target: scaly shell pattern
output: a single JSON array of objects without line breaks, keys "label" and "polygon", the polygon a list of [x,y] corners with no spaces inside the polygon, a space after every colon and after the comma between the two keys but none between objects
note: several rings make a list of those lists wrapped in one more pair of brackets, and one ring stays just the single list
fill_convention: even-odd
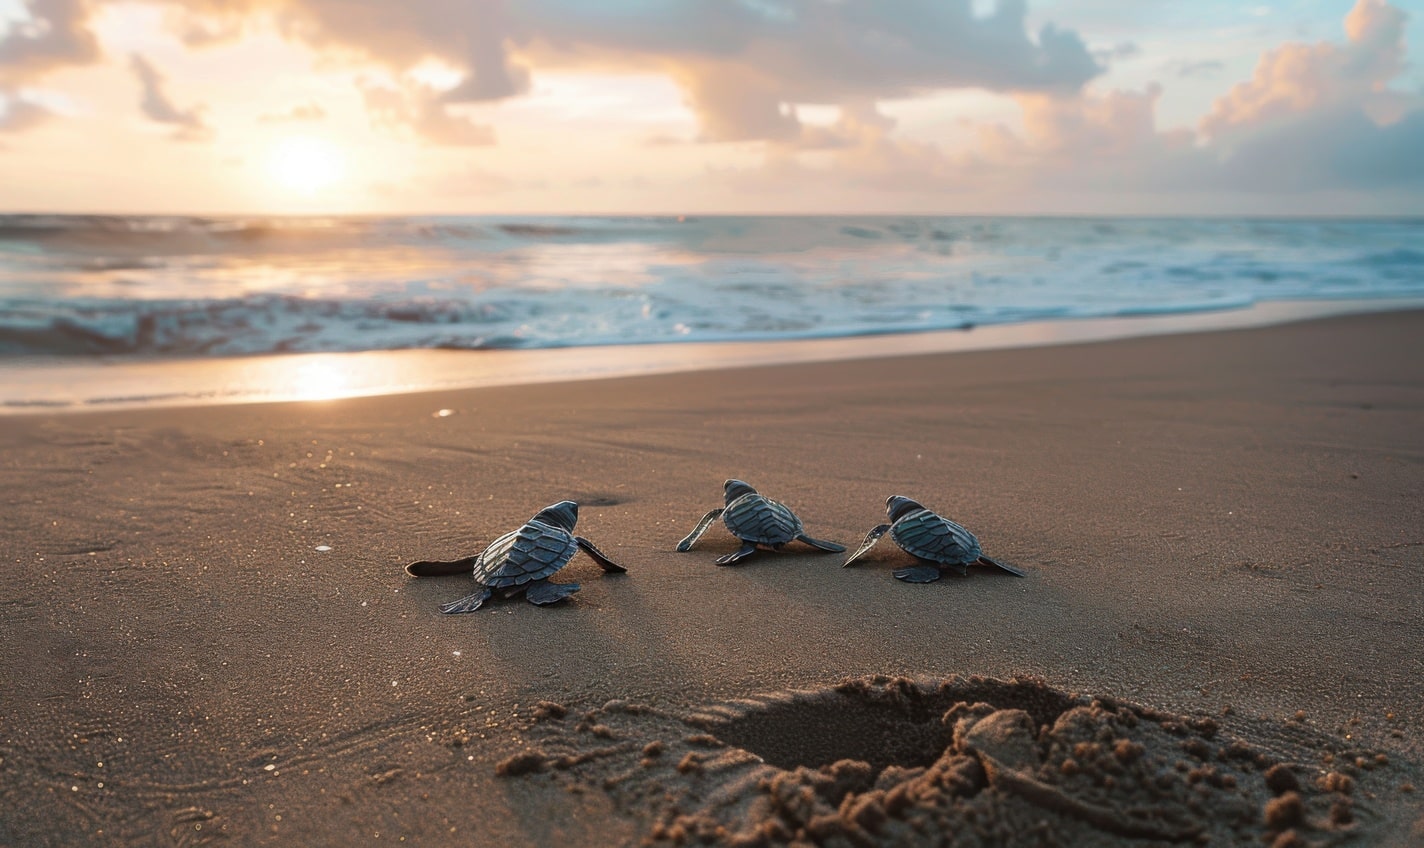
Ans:
[{"label": "scaly shell pattern", "polygon": [[549,577],[566,565],[577,550],[577,545],[573,535],[562,529],[537,521],[530,521],[516,530],[497,538],[481,555],[474,569],[474,579],[479,583],[494,589],[518,586]]},{"label": "scaly shell pattern", "polygon": [[772,546],[788,543],[802,533],[803,525],[799,518],[785,505],[756,493],[749,493],[738,498],[727,506],[722,516],[724,523],[732,534],[745,541]]}]

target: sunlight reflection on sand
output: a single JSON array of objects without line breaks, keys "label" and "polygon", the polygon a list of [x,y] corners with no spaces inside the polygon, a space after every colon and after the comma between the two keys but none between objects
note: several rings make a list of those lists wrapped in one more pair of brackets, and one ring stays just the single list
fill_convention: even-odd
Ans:
[{"label": "sunlight reflection on sand", "polygon": [[300,354],[179,360],[23,358],[0,365],[0,415],[72,409],[106,409],[222,403],[310,401],[444,389],[534,383],[771,364],[828,361],[943,352],[1028,347],[1174,333],[1254,327],[1331,315],[1424,307],[1420,300],[1281,301],[1233,311],[1164,316],[1070,320],[981,327],[974,330],[791,341],[663,344],[532,350],[414,350],[319,354]]}]

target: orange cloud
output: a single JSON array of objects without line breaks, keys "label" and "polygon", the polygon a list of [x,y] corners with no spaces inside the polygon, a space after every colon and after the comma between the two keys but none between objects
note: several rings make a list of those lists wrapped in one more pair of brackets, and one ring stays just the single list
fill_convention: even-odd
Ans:
[{"label": "orange cloud", "polygon": [[1405,13],[1381,0],[1359,0],[1345,18],[1346,43],[1286,44],[1263,55],[1251,80],[1238,84],[1215,102],[1210,113],[1201,122],[1202,133],[1216,138],[1244,128],[1353,102],[1369,108],[1372,102],[1391,98],[1385,87],[1403,68]]}]

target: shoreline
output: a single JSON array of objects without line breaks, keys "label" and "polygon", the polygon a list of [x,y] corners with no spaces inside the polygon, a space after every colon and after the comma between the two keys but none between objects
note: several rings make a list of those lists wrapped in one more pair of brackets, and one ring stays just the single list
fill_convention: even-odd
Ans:
[{"label": "shoreline", "polygon": [[702,342],[514,350],[409,350],[263,355],[206,359],[26,358],[0,362],[0,417],[47,413],[330,400],[500,386],[564,382],[775,365],[876,359],[910,355],[1035,348],[1157,336],[1257,328],[1337,316],[1424,309],[1424,300],[1413,298],[1267,301],[1242,309],[1103,318],[1072,318],[941,331],[793,340]]}]

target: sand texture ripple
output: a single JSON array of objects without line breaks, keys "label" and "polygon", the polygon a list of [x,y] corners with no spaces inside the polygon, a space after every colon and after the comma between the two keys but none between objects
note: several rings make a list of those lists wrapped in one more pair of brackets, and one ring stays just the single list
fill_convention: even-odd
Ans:
[{"label": "sand texture ripple", "polygon": [[[0,422],[0,841],[12,845],[617,845],[697,841],[995,844],[1420,844],[1424,706],[1424,312],[1393,312],[1255,329],[1040,348],[763,367],[305,403],[10,416]],[[816,536],[852,547],[885,518],[885,497],[903,493],[972,530],[991,556],[1026,572],[1024,579],[984,567],[919,586],[893,579],[908,555],[886,543],[843,570],[842,557],[796,544],[720,569],[739,541],[710,531],[689,553],[673,550],[733,476],[790,505]],[[471,556],[548,504],[579,501],[579,529],[629,572],[611,579],[581,554],[557,575],[583,590],[550,608],[496,598],[474,614],[442,616],[439,605],[472,592],[469,576],[410,579],[406,562]]]}]

